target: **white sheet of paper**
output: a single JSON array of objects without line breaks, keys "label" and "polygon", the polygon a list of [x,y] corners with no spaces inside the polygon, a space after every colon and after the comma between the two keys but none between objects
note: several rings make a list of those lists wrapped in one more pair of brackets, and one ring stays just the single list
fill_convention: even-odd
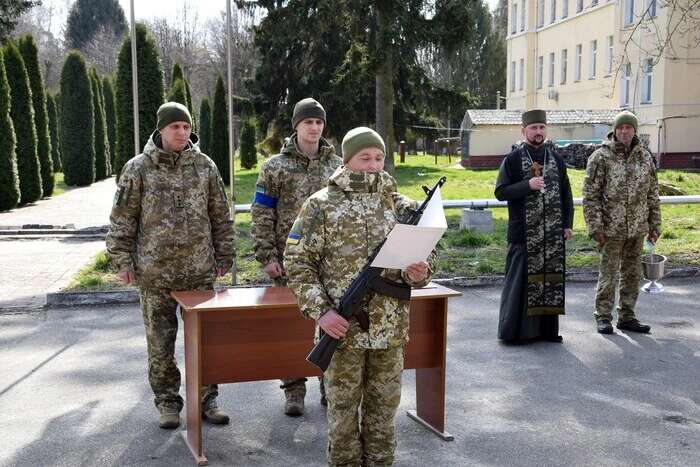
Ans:
[{"label": "white sheet of paper", "polygon": [[396,224],[389,234],[386,241],[372,263],[372,266],[397,269],[405,269],[408,265],[425,260],[435,247],[447,228],[440,190],[438,188],[428,204],[420,220],[418,225]]}]

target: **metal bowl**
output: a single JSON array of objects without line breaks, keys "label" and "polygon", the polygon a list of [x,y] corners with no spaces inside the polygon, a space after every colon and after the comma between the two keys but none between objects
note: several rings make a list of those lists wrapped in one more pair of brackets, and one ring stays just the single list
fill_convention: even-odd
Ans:
[{"label": "metal bowl", "polygon": [[642,256],[642,260],[643,272],[645,279],[654,281],[661,279],[664,275],[664,266],[667,259],[664,255],[654,254],[647,254]]}]

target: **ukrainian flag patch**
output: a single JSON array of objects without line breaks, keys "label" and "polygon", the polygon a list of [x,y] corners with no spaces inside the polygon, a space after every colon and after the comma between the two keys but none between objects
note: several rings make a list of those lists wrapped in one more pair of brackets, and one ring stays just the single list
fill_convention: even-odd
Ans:
[{"label": "ukrainian flag patch", "polygon": [[290,233],[287,239],[286,243],[292,245],[296,245],[300,242],[301,236],[300,234],[292,233]]},{"label": "ukrainian flag patch", "polygon": [[266,188],[261,184],[256,185],[256,190],[254,196],[253,204],[257,204],[265,207],[273,209],[277,207],[278,198],[272,197],[266,193]]}]

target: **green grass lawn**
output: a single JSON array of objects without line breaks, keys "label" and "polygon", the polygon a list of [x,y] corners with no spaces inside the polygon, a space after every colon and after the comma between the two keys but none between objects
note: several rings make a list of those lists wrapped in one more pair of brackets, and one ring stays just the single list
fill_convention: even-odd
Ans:
[{"label": "green grass lawn", "polygon": [[[440,256],[436,277],[470,276],[503,273],[506,250],[507,209],[497,208],[493,210],[494,233],[480,234],[459,230],[460,209],[446,210],[449,228],[438,247]],[[443,190],[443,199],[492,199],[497,170],[467,170],[458,166],[455,158],[450,164],[445,157],[440,157],[436,166],[432,156],[408,156],[405,164],[397,164],[395,175],[401,192],[416,199],[423,198],[421,185],[433,185],[442,175],[448,178]],[[663,205],[662,209],[663,233],[655,251],[669,257],[670,267],[685,265],[700,265],[700,205]],[[250,234],[251,214],[242,213],[235,216],[238,282],[244,284],[264,282],[265,278],[254,259]],[[588,238],[581,210],[579,206],[575,212],[574,237],[567,245],[567,266],[569,270],[594,270],[598,264],[597,250],[593,241]],[[69,288],[102,287],[118,286],[115,273],[101,253],[96,260],[77,275]],[[251,202],[259,168],[244,170],[237,161],[235,175],[236,203],[246,204]],[[660,181],[671,184],[690,194],[700,194],[700,174],[677,171],[662,171],[659,175]],[[574,197],[580,197],[584,174],[584,170],[568,170]],[[221,283],[231,283],[230,276],[221,279]]]}]

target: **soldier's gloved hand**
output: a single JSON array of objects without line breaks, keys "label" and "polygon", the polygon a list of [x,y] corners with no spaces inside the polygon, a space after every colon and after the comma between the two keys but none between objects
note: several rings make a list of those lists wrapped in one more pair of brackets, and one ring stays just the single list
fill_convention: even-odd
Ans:
[{"label": "soldier's gloved hand", "polygon": [[342,317],[334,310],[329,310],[317,320],[317,323],[325,333],[336,339],[344,338],[349,327],[349,322]]},{"label": "soldier's gloved hand", "polygon": [[545,185],[543,177],[533,177],[529,179],[529,183],[530,189],[534,191],[538,191],[542,189]]},{"label": "soldier's gloved hand", "polygon": [[118,276],[122,282],[123,282],[128,285],[134,282],[135,280],[135,275],[134,271],[130,269],[125,269],[127,270],[122,270],[118,272]]},{"label": "soldier's gloved hand", "polygon": [[427,277],[428,273],[428,268],[429,266],[427,262],[421,261],[407,266],[405,270],[408,277],[412,282],[417,283],[423,281]]},{"label": "soldier's gloved hand", "polygon": [[281,265],[277,261],[272,261],[266,265],[263,269],[266,274],[272,279],[282,276],[283,272]]},{"label": "soldier's gloved hand", "polygon": [[659,236],[659,232],[653,230],[649,232],[648,239],[651,243],[655,244],[658,240]]},{"label": "soldier's gloved hand", "polygon": [[594,238],[600,248],[601,247],[605,244],[605,237],[603,233],[601,232],[597,232],[596,234],[595,232]]}]

